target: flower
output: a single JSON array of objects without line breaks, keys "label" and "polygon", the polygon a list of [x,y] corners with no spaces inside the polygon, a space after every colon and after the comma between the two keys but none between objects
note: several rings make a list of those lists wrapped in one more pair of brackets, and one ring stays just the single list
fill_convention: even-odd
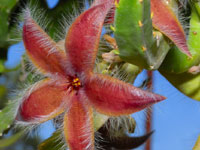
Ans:
[{"label": "flower", "polygon": [[31,123],[32,122],[44,122],[64,113],[63,131],[70,150],[94,149],[93,111],[95,110],[103,114],[110,116],[117,116],[129,114],[139,111],[155,103],[165,99],[165,97],[142,90],[120,80],[105,75],[93,73],[93,69],[95,61],[102,28],[104,20],[108,12],[113,5],[114,0],[108,0],[107,3],[96,5],[81,14],[73,23],[69,29],[65,41],[65,51],[61,50],[57,45],[37,24],[31,16],[29,11],[26,13],[23,28],[23,40],[28,56],[33,63],[46,77],[46,78],[38,82],[23,96],[22,101],[17,114],[17,120]]}]

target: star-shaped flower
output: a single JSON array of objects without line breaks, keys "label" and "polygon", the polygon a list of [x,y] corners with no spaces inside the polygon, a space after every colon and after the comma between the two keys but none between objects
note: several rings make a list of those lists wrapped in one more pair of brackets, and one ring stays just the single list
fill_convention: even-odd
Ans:
[{"label": "star-shaped flower", "polygon": [[61,50],[57,45],[40,27],[31,16],[29,11],[26,14],[23,29],[23,40],[28,56],[33,63],[47,78],[36,83],[24,96],[18,111],[17,120],[31,123],[32,122],[43,122],[51,119],[62,113],[65,113],[64,117],[63,128],[64,134],[69,147],[72,150],[94,149],[94,138],[93,115],[94,110],[109,116],[117,116],[130,114],[141,110],[155,103],[165,99],[165,97],[142,90],[120,80],[105,75],[93,73],[93,69],[95,61],[99,43],[102,28],[104,20],[108,12],[113,5],[114,1],[112,0],[108,0],[107,3],[94,6],[84,12],[76,19],[69,29],[65,41],[65,51]]}]

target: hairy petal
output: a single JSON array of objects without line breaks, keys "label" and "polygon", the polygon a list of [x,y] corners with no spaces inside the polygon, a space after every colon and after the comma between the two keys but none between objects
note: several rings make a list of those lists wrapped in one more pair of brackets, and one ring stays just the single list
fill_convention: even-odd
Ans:
[{"label": "hairy petal", "polygon": [[39,82],[26,92],[26,94],[23,98],[23,100],[21,106],[20,106],[18,111],[17,120],[22,121],[29,121],[27,122],[36,121],[43,122],[51,119],[60,114],[64,112],[65,108],[70,106],[70,98],[71,96],[67,88],[68,86],[64,80],[57,81],[49,79],[45,79]]},{"label": "hairy petal", "polygon": [[191,54],[188,48],[186,39],[183,28],[182,27],[176,16],[169,6],[162,0],[151,0],[151,10],[153,14],[153,18],[152,19],[154,27],[164,34],[170,39],[179,47],[181,51],[189,56],[191,56]]},{"label": "hairy petal", "polygon": [[70,150],[93,150],[94,148],[94,136],[93,122],[92,115],[93,117],[91,105],[83,104],[83,102],[81,100],[79,95],[74,95],[73,100],[73,102],[70,109],[69,110],[66,114],[64,118],[64,133]]},{"label": "hairy petal", "polygon": [[75,21],[70,28],[67,35],[66,40],[65,46],[66,48],[67,54],[70,64],[76,73],[77,72],[84,72],[91,71],[93,68],[96,57],[96,55],[98,48],[101,32],[104,20],[106,16],[106,15],[112,6],[114,1],[115,0],[111,0],[107,2],[107,3],[95,6],[89,9],[80,15]]},{"label": "hairy petal", "polygon": [[61,75],[65,76],[65,69],[64,65],[66,62],[66,55],[64,51],[60,50],[60,49],[56,44],[40,27],[32,18],[29,11],[26,12],[25,20],[23,28],[23,40],[27,54],[35,66],[43,73],[49,73],[54,74],[58,73]]},{"label": "hairy petal", "polygon": [[105,75],[96,74],[92,74],[86,81],[84,85],[86,95],[87,95],[91,103],[96,109],[98,111],[104,114],[112,116],[124,115],[133,113],[141,110],[155,103],[165,99],[165,97],[142,90],[133,86],[132,85]]}]

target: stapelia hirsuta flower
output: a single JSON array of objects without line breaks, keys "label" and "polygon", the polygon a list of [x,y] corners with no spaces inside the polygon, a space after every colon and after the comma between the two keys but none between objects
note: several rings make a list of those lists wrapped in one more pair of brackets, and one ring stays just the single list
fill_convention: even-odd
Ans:
[{"label": "stapelia hirsuta flower", "polygon": [[93,73],[93,69],[95,61],[103,23],[106,16],[113,4],[113,0],[108,0],[107,3],[94,6],[81,14],[70,27],[66,36],[65,45],[65,51],[61,50],[56,44],[39,26],[31,16],[29,11],[26,14],[23,29],[23,40],[28,56],[33,63],[47,78],[35,84],[22,99],[22,101],[18,111],[17,120],[30,123],[33,122],[37,122],[41,123],[51,119],[62,113],[65,113],[64,117],[63,128],[64,134],[70,150],[94,149],[93,109],[94,110],[110,116],[116,116],[130,114],[141,110],[155,103],[165,99],[165,97],[144,91],[129,84],[105,75]]}]

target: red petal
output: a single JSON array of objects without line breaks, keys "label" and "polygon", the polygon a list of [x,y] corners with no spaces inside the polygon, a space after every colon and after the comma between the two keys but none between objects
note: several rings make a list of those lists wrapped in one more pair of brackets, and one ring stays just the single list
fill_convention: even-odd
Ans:
[{"label": "red petal", "polygon": [[107,76],[103,75],[93,74],[90,79],[86,80],[86,83],[84,84],[85,92],[89,99],[93,105],[97,110],[98,111],[104,114],[114,116],[130,114],[141,110],[155,103],[165,99],[165,97],[148,92],[135,87],[129,84],[114,78]]},{"label": "red petal", "polygon": [[37,83],[33,88],[28,91],[27,92],[23,99],[23,101],[19,109],[18,114],[17,120],[22,121],[27,121],[31,122],[37,120],[35,121],[43,122],[53,118],[64,111],[64,110],[70,103],[70,96],[67,90],[67,86],[68,86],[65,81],[58,81],[47,79],[46,79]]},{"label": "red petal", "polygon": [[94,136],[92,114],[92,108],[86,104],[86,106],[83,102],[79,101],[81,100],[79,96],[80,95],[74,95],[73,99],[73,103],[70,109],[66,115],[65,114],[64,123],[64,131],[67,142],[70,150],[86,150],[84,149],[90,150],[94,150]]},{"label": "red petal", "polygon": [[152,20],[155,28],[156,28],[170,39],[179,47],[181,51],[189,56],[191,56],[191,53],[190,53],[188,48],[186,39],[183,28],[182,27],[176,16],[168,5],[162,0],[151,0],[151,11],[153,12],[153,16]]},{"label": "red petal", "polygon": [[65,68],[63,65],[66,61],[66,56],[64,51],[60,50],[58,46],[56,46],[56,43],[42,30],[31,17],[29,12],[28,11],[25,17],[25,20],[23,28],[23,40],[25,47],[26,50],[29,57],[37,68],[44,73],[59,73],[63,75],[65,75]]},{"label": "red petal", "polygon": [[75,72],[84,72],[91,71],[93,68],[95,61],[99,43],[102,28],[104,20],[113,3],[113,0],[111,0],[107,2],[107,3],[93,7],[81,14],[75,21],[70,28],[67,35],[66,40],[66,49],[69,60]]}]

